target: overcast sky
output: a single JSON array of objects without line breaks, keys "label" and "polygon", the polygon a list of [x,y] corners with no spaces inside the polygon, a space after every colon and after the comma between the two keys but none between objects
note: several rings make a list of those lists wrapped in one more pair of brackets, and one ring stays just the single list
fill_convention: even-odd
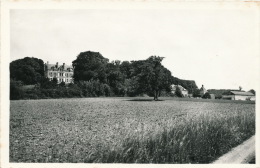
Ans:
[{"label": "overcast sky", "polygon": [[29,56],[39,58],[45,62],[54,63],[58,62],[61,63],[71,64],[80,52],[89,51],[95,51],[100,53],[111,61],[116,60],[127,61],[145,59],[152,55],[165,57],[162,63],[165,67],[171,71],[173,76],[183,79],[195,80],[199,88],[203,83],[206,89],[238,89],[239,85],[245,90],[256,88],[256,84],[258,69],[259,34],[258,19],[254,10],[147,10],[96,10],[92,9],[86,10],[22,10],[11,10],[10,17],[11,57],[11,61]]}]

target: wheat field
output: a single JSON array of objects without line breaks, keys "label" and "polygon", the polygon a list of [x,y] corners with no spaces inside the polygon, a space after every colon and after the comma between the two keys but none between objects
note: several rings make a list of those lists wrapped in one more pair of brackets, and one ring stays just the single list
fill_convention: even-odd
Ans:
[{"label": "wheat field", "polygon": [[223,102],[213,101],[180,101],[173,99],[163,99],[163,101],[148,101],[149,98],[143,99],[133,101],[133,98],[80,98],[78,99],[58,99],[36,100],[27,100],[11,101],[10,106],[10,162],[64,163],[166,163],[210,163],[216,159],[255,134],[255,105],[246,103],[236,103],[227,101]]}]

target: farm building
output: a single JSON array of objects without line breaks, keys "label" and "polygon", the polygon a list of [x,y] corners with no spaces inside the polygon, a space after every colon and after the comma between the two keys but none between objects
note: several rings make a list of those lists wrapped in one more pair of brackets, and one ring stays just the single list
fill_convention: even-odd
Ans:
[{"label": "farm building", "polygon": [[215,99],[215,94],[210,94],[210,99]]},{"label": "farm building", "polygon": [[174,94],[176,90],[177,87],[179,87],[184,97],[187,97],[188,95],[188,90],[186,89],[180,85],[171,85],[171,92]]},{"label": "farm building", "polygon": [[223,93],[222,98],[222,99],[235,100],[248,100],[255,101],[255,96],[254,94],[250,92],[240,91],[228,91],[230,92]]},{"label": "farm building", "polygon": [[57,78],[58,83],[64,82],[67,83],[72,83],[73,81],[73,67],[71,66],[65,65],[65,63],[64,63],[61,65],[58,64],[58,62],[55,64],[50,64],[47,62],[44,66],[44,73],[45,77],[50,78],[48,79],[53,80],[53,78]]},{"label": "farm building", "polygon": [[206,92],[207,94],[207,91],[204,87],[204,85],[202,85],[202,87],[200,88],[200,92],[201,98]]}]

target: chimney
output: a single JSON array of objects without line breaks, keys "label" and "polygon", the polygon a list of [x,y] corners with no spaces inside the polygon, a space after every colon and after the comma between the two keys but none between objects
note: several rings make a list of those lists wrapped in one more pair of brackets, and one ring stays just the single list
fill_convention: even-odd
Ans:
[{"label": "chimney", "polygon": [[58,61],[56,64],[56,68],[58,68]]},{"label": "chimney", "polygon": [[63,63],[63,67],[65,67],[65,63]]}]

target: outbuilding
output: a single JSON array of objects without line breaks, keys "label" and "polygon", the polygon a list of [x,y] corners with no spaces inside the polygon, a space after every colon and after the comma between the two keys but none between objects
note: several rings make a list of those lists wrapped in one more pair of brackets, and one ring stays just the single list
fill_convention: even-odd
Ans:
[{"label": "outbuilding", "polygon": [[174,94],[178,86],[180,90],[184,97],[188,97],[188,90],[183,87],[180,85],[171,85],[171,92]]},{"label": "outbuilding", "polygon": [[254,94],[250,92],[240,91],[229,91],[225,93],[223,93],[222,98],[222,99],[233,100],[248,100],[255,101],[255,96]]}]

